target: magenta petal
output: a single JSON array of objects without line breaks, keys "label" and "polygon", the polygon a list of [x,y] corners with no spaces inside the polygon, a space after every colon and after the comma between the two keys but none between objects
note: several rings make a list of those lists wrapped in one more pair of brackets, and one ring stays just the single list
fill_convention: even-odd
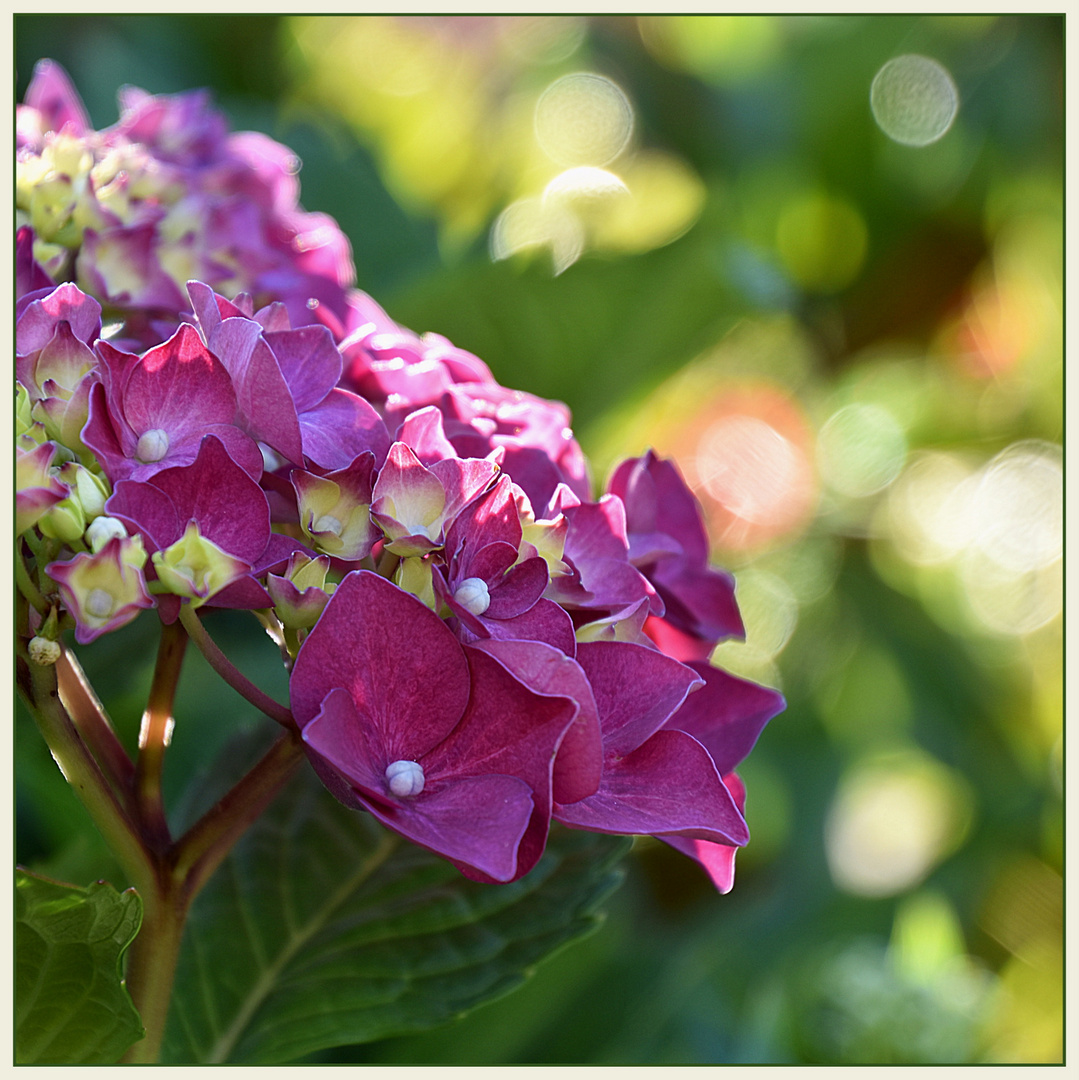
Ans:
[{"label": "magenta petal", "polygon": [[289,683],[292,710],[301,727],[313,719],[330,687],[342,687],[350,693],[359,712],[375,725],[391,759],[412,758],[438,744],[452,731],[463,713],[469,697],[469,668],[460,645],[440,618],[420,601],[377,574],[359,570],[345,576],[298,653]]},{"label": "magenta petal", "polygon": [[439,460],[430,466],[430,472],[440,480],[445,493],[445,507],[442,520],[449,522],[474,498],[484,490],[500,470],[494,462],[484,459],[452,459]]},{"label": "magenta petal", "polygon": [[520,777],[532,791],[535,813],[521,842],[519,874],[526,873],[538,860],[545,845],[552,804],[552,767],[558,747],[579,709],[568,695],[536,694],[486,651],[465,648],[471,674],[471,696],[464,717],[448,739],[423,759],[424,768],[433,778],[441,775],[498,774]]},{"label": "magenta petal", "polygon": [[75,137],[82,137],[93,130],[79,96],[62,66],[50,59],[41,59],[35,65],[33,75],[26,91],[24,101],[26,106],[38,110],[42,115],[42,130],[60,132],[66,126],[69,134]]},{"label": "magenta petal", "polygon": [[16,353],[23,355],[42,349],[51,339],[59,323],[66,320],[75,338],[87,344],[97,339],[101,326],[101,305],[92,297],[84,293],[73,283],[63,283],[45,295],[28,303],[18,316],[16,327]]},{"label": "magenta petal", "polygon": [[348,466],[362,453],[370,450],[379,466],[385,459],[390,441],[383,421],[367,401],[343,389],[333,389],[318,405],[299,414],[304,455],[317,465],[325,469],[340,469]]},{"label": "magenta petal", "polygon": [[[705,871],[718,891],[725,894],[733,888],[737,847],[725,844],[673,836],[662,836],[662,840],[670,846],[696,860]],[[724,783],[731,792],[740,811],[744,812],[745,789],[739,777],[733,773],[723,776]]]},{"label": "magenta petal", "polygon": [[191,518],[197,522],[201,533],[226,551],[249,564],[254,562],[265,550],[270,532],[269,507],[265,495],[257,483],[232,459],[223,443],[215,436],[205,436],[201,442],[197,458],[192,465],[166,469],[154,475],[151,482],[171,498],[181,519],[181,529]]},{"label": "magenta petal", "polygon": [[734,882],[735,858],[738,848],[732,845],[675,836],[664,836],[659,838],[676,850],[692,858],[699,863],[708,875],[718,892],[725,894],[732,890]]},{"label": "magenta petal", "polygon": [[220,323],[209,337],[210,346],[227,369],[232,379],[239,411],[247,430],[256,438],[268,444],[295,464],[301,463],[303,451],[297,412],[287,385],[272,351],[262,338],[261,326],[255,321],[242,318],[227,318]]},{"label": "magenta petal", "polygon": [[701,684],[699,676],[685,665],[649,647],[629,642],[603,642],[580,643],[576,657],[590,680],[600,716],[606,755],[625,755],[635,749],[662,727],[669,717],[682,705],[690,691]]},{"label": "magenta petal", "polygon": [[123,391],[123,409],[126,418],[137,436],[149,429],[160,428],[171,433],[203,428],[209,424],[229,424],[235,419],[236,401],[229,373],[203,343],[195,328],[184,323],[169,340],[144,354],[140,363],[131,370]]},{"label": "magenta petal", "polygon": [[272,351],[286,383],[298,413],[302,413],[314,408],[322,401],[339,380],[342,370],[342,358],[334,343],[332,334],[323,326],[309,325],[293,329],[265,331],[265,340]]},{"label": "magenta petal", "polygon": [[533,813],[532,797],[528,785],[515,777],[500,775],[465,777],[410,802],[403,801],[390,808],[371,802],[367,807],[375,817],[410,840],[465,867],[471,867],[495,882],[508,882],[518,877],[518,850]]},{"label": "magenta petal", "polygon": [[555,818],[570,826],[596,831],[629,835],[675,835],[743,846],[748,840],[748,828],[731,795],[721,779],[704,747],[683,732],[659,731],[629,755],[605,760],[602,783],[596,794],[567,806],[555,806]]},{"label": "magenta petal", "polygon": [[409,414],[399,427],[394,440],[404,442],[412,449],[423,464],[430,465],[435,461],[458,456],[453,446],[446,437],[443,428],[442,414],[436,406],[429,406]]},{"label": "magenta petal", "polygon": [[736,677],[705,662],[691,662],[689,666],[704,679],[705,685],[687,698],[684,704],[666,723],[666,729],[685,731],[703,744],[712,756],[718,770],[723,774],[730,772],[750,753],[766,723],[785,708],[784,697],[777,691]]},{"label": "magenta petal", "polygon": [[744,637],[745,629],[734,596],[734,581],[731,575],[711,566],[692,567],[686,565],[675,557],[658,561],[649,572],[649,576],[665,605],[665,618],[678,628],[704,639],[713,647],[719,640]]},{"label": "magenta petal", "polygon": [[106,513],[121,520],[131,534],[141,532],[148,542],[145,546],[148,553],[166,548],[182,535],[187,519],[181,522],[175,504],[166,493],[152,483],[121,479],[104,506]]},{"label": "magenta petal", "polygon": [[572,699],[577,705],[577,715],[563,737],[555,763],[553,778],[554,798],[561,803],[570,803],[594,793],[598,788],[603,766],[603,751],[598,713],[587,676],[575,661],[561,652],[537,641],[512,641],[491,640],[475,644],[473,649],[485,651],[537,694],[551,694]]},{"label": "magenta petal", "polygon": [[[511,618],[528,610],[540,599],[548,581],[549,573],[546,561],[540,557],[532,557],[513,567],[497,582],[497,586],[491,593],[490,605],[484,614],[489,619],[502,619]],[[482,572],[474,575],[484,577]]]},{"label": "magenta petal", "polygon": [[577,645],[572,621],[568,613],[552,601],[542,598],[520,615],[504,619],[487,619],[485,615],[480,620],[491,639],[534,641],[551,646],[567,656],[575,655]]},{"label": "magenta petal", "polygon": [[360,789],[367,797],[382,801],[392,798],[386,787],[385,770],[388,760],[386,750],[379,739],[377,727],[366,723],[357,711],[352,698],[346,690],[337,688],[330,690],[321,704],[318,714],[303,727],[303,740],[309,748],[328,762],[354,788]]}]

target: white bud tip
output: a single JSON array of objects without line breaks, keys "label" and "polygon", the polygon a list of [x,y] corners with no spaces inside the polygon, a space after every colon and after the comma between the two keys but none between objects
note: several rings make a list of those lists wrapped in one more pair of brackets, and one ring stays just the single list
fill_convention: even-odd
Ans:
[{"label": "white bud tip", "polygon": [[61,651],[59,643],[40,636],[35,636],[28,645],[28,650],[30,658],[34,663],[43,666],[47,666],[55,664],[59,658]]},{"label": "white bud tip", "polygon": [[385,775],[390,791],[395,795],[400,797],[417,796],[424,790],[425,778],[422,768],[417,762],[408,760],[399,760],[392,763],[387,767]]},{"label": "white bud tip", "polygon": [[85,538],[93,553],[99,553],[112,538],[123,539],[129,535],[120,519],[106,516],[101,516],[93,520],[88,526],[85,534]]},{"label": "white bud tip", "polygon": [[148,464],[155,463],[161,460],[168,454],[169,442],[168,434],[162,429],[150,429],[141,435],[136,446],[136,457],[143,463]]},{"label": "white bud tip", "polygon": [[454,594],[454,601],[474,615],[478,616],[484,614],[490,605],[490,594],[486,583],[480,578],[473,577],[466,579],[459,585]]}]

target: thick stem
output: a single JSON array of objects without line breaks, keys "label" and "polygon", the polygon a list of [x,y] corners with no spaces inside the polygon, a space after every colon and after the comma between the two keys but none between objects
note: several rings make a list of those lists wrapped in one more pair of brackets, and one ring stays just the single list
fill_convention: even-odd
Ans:
[{"label": "thick stem", "polygon": [[129,1049],[122,1060],[126,1063],[157,1063],[163,1041],[187,910],[187,903],[172,877],[163,866],[153,885],[143,893],[143,922],[129,952],[125,978],[126,986],[139,1013],[146,1035]]},{"label": "thick stem", "polygon": [[155,1063],[160,1055],[187,913],[192,901],[238,840],[286,784],[303,757],[298,731],[284,733],[251,771],[208,812],[161,858],[153,888],[144,895],[144,921],[130,951],[126,976],[127,987],[140,1014],[147,1035],[125,1054],[125,1063]]},{"label": "thick stem", "polygon": [[255,766],[213,807],[176,842],[173,849],[173,874],[183,884],[184,894],[188,903],[195,896],[246,830],[262,813],[290,779],[303,758],[302,742],[296,729],[282,734]]},{"label": "thick stem", "polygon": [[185,602],[180,608],[180,620],[192,640],[214,670],[231,686],[252,704],[280,724],[291,730],[297,726],[290,711],[267,695],[236,669],[208,634],[194,609]]},{"label": "thick stem", "polygon": [[90,749],[125,807],[133,789],[135,767],[119,739],[108,716],[89,683],[78,661],[70,650],[64,646],[56,666],[60,698],[79,733]]},{"label": "thick stem", "polygon": [[152,683],[139,737],[139,755],[135,773],[135,791],[145,833],[160,850],[164,850],[171,842],[165,815],[162,794],[162,776],[165,752],[170,741],[174,722],[173,706],[188,636],[180,624],[163,625]]}]

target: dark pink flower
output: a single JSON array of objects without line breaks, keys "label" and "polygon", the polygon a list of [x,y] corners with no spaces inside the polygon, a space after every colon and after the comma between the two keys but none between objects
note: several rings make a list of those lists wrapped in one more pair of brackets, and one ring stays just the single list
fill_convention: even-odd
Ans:
[{"label": "dark pink flower", "polygon": [[709,543],[699,505],[672,462],[658,459],[650,450],[643,457],[622,461],[612,476],[607,490],[621,499],[625,507],[630,561],[648,578],[666,609],[649,621],[645,630],[665,651],[682,659],[706,659],[720,639],[744,635],[744,628],[735,602],[732,576],[708,564]]},{"label": "dark pink flower", "polygon": [[422,603],[376,574],[360,570],[346,576],[300,649],[290,680],[290,702],[314,766],[333,793],[347,805],[365,809],[405,837],[447,858],[474,878],[508,882],[528,871],[538,852],[521,863],[520,848],[535,811],[534,794],[549,805],[553,758],[577,710],[570,698],[535,694],[488,654],[461,646],[442,621]]},{"label": "dark pink flower", "polygon": [[139,356],[121,352],[102,341],[97,348],[102,362],[101,381],[91,390],[89,420],[83,432],[83,442],[92,449],[113,484],[123,479],[147,479],[163,469],[193,463],[205,436],[215,435],[237,464],[252,477],[261,477],[264,463],[256,442],[234,425],[237,412],[236,398],[228,372],[202,342],[194,327],[185,323],[169,340]]},{"label": "dark pink flower", "polygon": [[549,581],[547,562],[537,555],[518,560],[523,535],[511,480],[502,475],[495,485],[458,515],[446,531],[445,566],[434,571],[435,590],[458,619],[464,641],[490,637],[543,641],[571,655],[575,650],[572,621],[556,603],[541,597]]}]

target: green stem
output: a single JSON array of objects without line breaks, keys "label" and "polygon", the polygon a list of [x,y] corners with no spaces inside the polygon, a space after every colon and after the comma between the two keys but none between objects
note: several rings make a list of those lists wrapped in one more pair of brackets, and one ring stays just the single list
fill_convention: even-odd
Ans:
[{"label": "green stem", "polygon": [[162,851],[171,843],[162,797],[162,776],[165,752],[171,738],[173,723],[173,707],[188,636],[180,624],[162,625],[157,660],[139,738],[139,754],[135,772],[135,792],[146,835]]},{"label": "green stem", "polygon": [[55,667],[38,665],[28,659],[24,643],[18,642],[19,663],[18,670],[20,690],[57,764],[81,801],[135,888],[143,894],[155,884],[152,855],[144,843],[136,825],[120,805],[98,764],[81,738],[60,700]]},{"label": "green stem", "polygon": [[177,841],[173,849],[173,873],[183,886],[187,900],[193,899],[245,831],[264,811],[292,776],[303,758],[302,744],[297,729],[282,734],[255,766],[214,806]]},{"label": "green stem", "polygon": [[34,582],[23,558],[22,551],[16,553],[15,563],[16,567],[16,583],[19,590],[26,599],[40,614],[45,615],[48,611],[50,605]]},{"label": "green stem", "polygon": [[67,647],[63,647],[56,669],[60,699],[79,733],[90,749],[125,807],[133,789],[135,768],[101,703],[96,696],[75,656]]},{"label": "green stem", "polygon": [[292,729],[296,727],[296,723],[290,711],[268,696],[236,669],[208,634],[194,609],[185,602],[180,608],[180,620],[192,640],[214,670],[232,687],[258,709],[287,728]]}]

